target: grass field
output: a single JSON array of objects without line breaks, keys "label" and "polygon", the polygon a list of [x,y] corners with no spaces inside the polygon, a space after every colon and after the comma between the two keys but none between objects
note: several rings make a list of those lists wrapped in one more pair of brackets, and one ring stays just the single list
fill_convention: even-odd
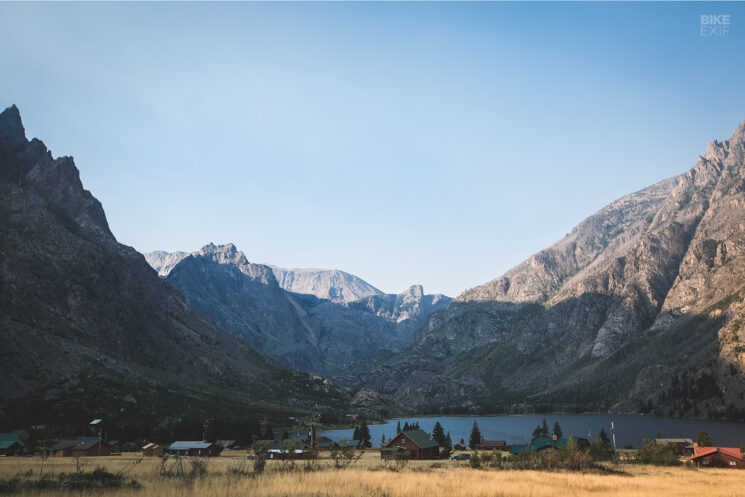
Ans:
[{"label": "grass field", "polygon": [[[333,462],[327,458],[318,459],[316,470],[306,471],[301,460],[294,471],[282,469],[281,462],[269,461],[266,472],[256,477],[235,474],[230,469],[239,467],[245,460],[246,452],[225,453],[222,457],[207,459],[207,475],[192,481],[158,476],[161,461],[157,458],[143,458],[137,454],[125,454],[121,456],[81,458],[80,463],[84,472],[101,465],[113,472],[120,471],[141,483],[141,488],[99,491],[42,491],[26,492],[19,495],[68,496],[157,497],[195,496],[322,497],[422,497],[445,496],[449,497],[546,496],[609,496],[698,497],[703,494],[730,497],[745,496],[745,471],[721,469],[700,470],[684,468],[663,468],[625,464],[617,467],[628,475],[606,475],[560,472],[476,470],[463,463],[453,463],[449,461],[411,461],[404,469],[395,470],[391,464],[386,468],[376,451],[368,451],[356,464],[345,469],[333,469]],[[40,458],[0,458],[0,477],[9,478],[19,474],[29,478],[39,476]],[[45,462],[44,473],[48,475],[77,471],[76,462],[71,458],[50,458]],[[167,465],[176,465],[177,461],[171,460]],[[187,460],[184,468],[190,468]]]}]

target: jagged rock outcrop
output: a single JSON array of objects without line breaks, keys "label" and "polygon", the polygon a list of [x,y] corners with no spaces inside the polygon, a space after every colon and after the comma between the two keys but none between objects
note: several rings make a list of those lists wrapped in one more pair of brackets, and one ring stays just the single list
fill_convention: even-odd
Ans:
[{"label": "jagged rock outcrop", "polygon": [[0,114],[0,341],[0,421],[3,427],[22,420],[77,422],[95,412],[97,417],[122,418],[132,394],[147,408],[138,414],[152,421],[163,414],[203,413],[217,405],[253,410],[256,402],[316,408],[320,405],[349,405],[351,392],[284,368],[249,344],[217,328],[211,320],[192,310],[177,289],[159,278],[140,253],[118,242],[111,233],[101,204],[82,186],[76,166],[70,157],[54,158],[39,139],[27,141],[17,107],[10,107]]},{"label": "jagged rock outcrop", "polygon": [[565,238],[491,282],[463,293],[446,309],[432,314],[409,349],[389,357],[377,357],[355,367],[341,379],[349,384],[373,388],[418,405],[459,404],[474,400],[486,405],[517,409],[527,404],[549,404],[563,408],[615,409],[625,411],[649,410],[672,415],[745,416],[745,347],[740,345],[745,274],[745,123],[741,124],[728,141],[712,143],[689,172],[617,200],[580,224]]},{"label": "jagged rock outcrop", "polygon": [[152,252],[148,252],[143,254],[147,262],[157,271],[159,276],[166,277],[175,266],[183,259],[189,255],[189,252],[179,251],[173,252],[171,253],[163,251],[154,251]]},{"label": "jagged rock outcrop", "polygon": [[[409,345],[416,330],[430,313],[447,305],[451,299],[440,295],[425,295],[419,285],[400,295],[375,295],[356,302],[346,303],[288,292],[280,288],[271,266],[250,263],[233,244],[218,246],[210,244],[183,258],[168,273],[166,279],[181,290],[190,306],[214,319],[217,325],[229,332],[242,338],[279,361],[297,370],[327,374],[337,373],[355,362],[366,359],[382,350],[397,351]],[[149,259],[157,262],[171,260],[166,253],[159,252],[160,256]]]}]

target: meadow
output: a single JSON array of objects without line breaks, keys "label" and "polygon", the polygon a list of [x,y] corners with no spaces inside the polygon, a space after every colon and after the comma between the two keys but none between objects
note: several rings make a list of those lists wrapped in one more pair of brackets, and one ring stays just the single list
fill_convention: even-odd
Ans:
[{"label": "meadow", "polygon": [[[136,497],[154,496],[163,497],[236,497],[240,496],[273,497],[422,497],[573,496],[652,496],[656,497],[745,496],[745,471],[718,469],[699,470],[685,467],[664,468],[632,464],[613,466],[625,474],[604,475],[593,473],[498,470],[472,469],[467,463],[446,461],[411,461],[402,468],[392,463],[386,465],[380,460],[378,451],[369,450],[355,463],[344,469],[336,469],[331,459],[323,456],[306,467],[306,461],[297,461],[294,469],[280,461],[269,461],[263,474],[251,477],[240,470],[251,468],[252,463],[243,451],[226,453],[218,458],[204,459],[206,466],[199,476],[192,478],[177,478],[163,475],[161,459],[126,453],[120,456],[81,458],[78,463],[72,458],[50,458],[44,462],[44,475],[54,475],[79,471],[90,471],[99,465],[114,473],[119,472],[139,483],[137,488],[102,490],[42,490],[26,491],[12,495]],[[0,458],[0,477],[7,479],[19,475],[23,478],[38,478],[41,462],[39,458],[9,458]],[[174,469],[179,461],[172,459],[166,462],[166,469]],[[183,467],[188,472],[192,462],[184,458]]]}]

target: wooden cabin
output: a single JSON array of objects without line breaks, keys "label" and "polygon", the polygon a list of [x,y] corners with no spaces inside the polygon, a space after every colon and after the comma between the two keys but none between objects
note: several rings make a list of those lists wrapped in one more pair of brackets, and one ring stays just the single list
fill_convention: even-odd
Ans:
[{"label": "wooden cabin", "polygon": [[158,457],[163,456],[164,452],[164,448],[160,445],[151,442],[142,447],[143,456],[154,457]]},{"label": "wooden cabin", "polygon": [[48,449],[53,457],[84,457],[107,456],[111,455],[111,447],[100,439],[88,440],[85,439],[81,440],[62,440]]},{"label": "wooden cabin", "polygon": [[506,441],[498,440],[483,440],[474,446],[476,450],[498,450],[503,451],[508,450]]},{"label": "wooden cabin", "polygon": [[439,444],[430,438],[428,434],[420,429],[402,431],[380,449],[382,460],[393,460],[398,458],[402,452],[408,451],[409,459],[414,460],[439,459]]},{"label": "wooden cabin", "polygon": [[0,455],[5,456],[10,456],[19,455],[23,453],[25,445],[17,435],[13,433],[0,433]]},{"label": "wooden cabin", "polygon": [[698,444],[694,444],[694,453],[691,457],[691,460],[697,468],[720,468],[745,469],[745,461],[742,456],[740,448],[722,447],[699,447]]},{"label": "wooden cabin", "polygon": [[215,443],[200,441],[175,441],[167,449],[170,454],[181,456],[210,457],[218,456],[223,449]]},{"label": "wooden cabin", "polygon": [[694,451],[694,443],[692,439],[686,438],[655,438],[655,445],[668,445],[672,446],[677,454],[683,454],[692,455]]}]

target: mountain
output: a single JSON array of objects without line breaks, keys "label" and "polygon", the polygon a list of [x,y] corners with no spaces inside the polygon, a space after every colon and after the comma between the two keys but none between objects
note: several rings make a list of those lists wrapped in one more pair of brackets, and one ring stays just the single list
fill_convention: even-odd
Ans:
[{"label": "mountain", "polygon": [[350,303],[372,295],[384,295],[384,293],[358,277],[339,270],[309,269],[298,268],[290,269],[269,265],[272,269],[280,286],[288,292],[311,295],[336,302]]},{"label": "mountain", "polygon": [[155,251],[149,252],[143,254],[148,264],[158,271],[158,275],[163,277],[167,276],[176,264],[189,255],[189,252],[179,251],[171,253],[163,251]]},{"label": "mountain", "polygon": [[725,142],[714,141],[688,172],[612,202],[572,230],[565,238],[492,281],[463,293],[447,308],[432,314],[409,348],[396,355],[374,357],[339,378],[347,384],[372,388],[423,408],[445,404],[456,410],[580,409],[649,412],[679,416],[745,417],[745,330],[742,326],[745,316],[745,122]]},{"label": "mountain", "polygon": [[[275,276],[277,272],[270,266],[252,263],[232,244],[217,246],[209,243],[199,251],[183,257],[167,274],[166,280],[180,289],[191,307],[213,318],[219,327],[247,341],[262,351],[293,369],[322,374],[334,374],[383,350],[396,351],[404,348],[410,344],[416,331],[431,313],[448,305],[451,299],[441,295],[425,295],[421,286],[413,286],[401,295],[375,294],[350,303],[286,291],[279,284]],[[159,252],[157,257],[149,255],[147,259],[156,263],[173,260],[170,254]],[[363,281],[340,271],[324,271],[325,273],[346,275],[354,281]],[[161,273],[164,268],[155,266]]]},{"label": "mountain", "polygon": [[217,328],[212,320],[192,310],[177,289],[159,277],[136,250],[117,242],[110,230],[101,203],[83,188],[72,157],[55,158],[38,139],[27,141],[18,109],[14,105],[0,114],[0,338],[4,346],[0,350],[0,426],[34,422],[77,425],[96,417],[106,418],[113,423],[156,423],[160,416],[205,416],[223,412],[259,415],[326,406],[341,407],[349,405],[354,392],[334,386],[328,380],[290,371],[245,342]]}]

